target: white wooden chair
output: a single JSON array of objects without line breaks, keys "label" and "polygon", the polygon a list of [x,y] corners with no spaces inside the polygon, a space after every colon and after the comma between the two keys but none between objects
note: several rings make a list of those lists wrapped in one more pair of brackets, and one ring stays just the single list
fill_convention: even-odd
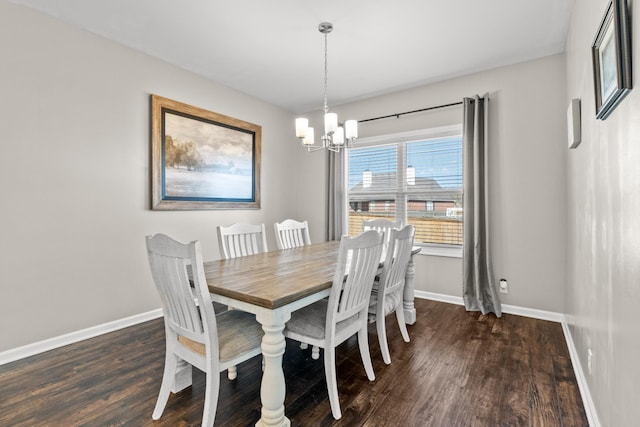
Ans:
[{"label": "white wooden chair", "polygon": [[225,259],[229,259],[251,255],[268,251],[264,224],[255,224],[237,223],[229,226],[218,226],[217,229],[218,234],[220,251]]},{"label": "white wooden chair", "polygon": [[[286,219],[279,223],[277,221],[274,225],[275,233],[278,247],[280,250],[309,245],[311,244],[308,227],[308,223],[306,220],[302,222],[290,219]],[[312,358],[315,360],[319,359],[319,349],[317,346],[313,346],[312,351]],[[300,345],[300,349],[307,349],[309,345],[303,341]]]},{"label": "white wooden chair", "polygon": [[308,226],[308,222],[304,221],[300,222],[292,219],[286,219],[278,224],[278,222],[274,223],[275,232],[277,244],[279,249],[286,249],[303,246],[311,244]]},{"label": "white wooden chair", "polygon": [[341,239],[337,265],[329,298],[321,300],[311,305],[294,312],[284,331],[285,336],[298,341],[324,348],[324,363],[327,386],[332,412],[335,419],[341,419],[341,413],[337,389],[335,347],[357,333],[361,356],[368,379],[373,381],[375,377],[369,352],[367,329],[367,315],[370,296],[375,276],[378,269],[382,251],[382,235],[373,231],[368,231],[356,237],[350,238],[344,235]]},{"label": "white wooden chair", "polygon": [[401,225],[401,221],[393,221],[386,219],[379,218],[381,219],[363,220],[363,232],[371,229],[375,230],[379,232],[392,228],[398,229]]},{"label": "white wooden chair", "polygon": [[394,229],[389,230],[390,243],[385,256],[382,273],[372,292],[369,307],[369,322],[376,321],[376,326],[381,352],[385,363],[390,365],[391,361],[387,340],[385,320],[386,316],[394,312],[404,341],[409,342],[410,340],[405,322],[403,304],[403,296],[406,272],[411,255],[414,240],[415,228],[410,224],[398,231]]},{"label": "white wooden chair", "polygon": [[[229,226],[218,226],[217,229],[220,252],[225,259],[231,259],[266,252],[268,251],[264,224],[235,223]],[[235,366],[228,366],[228,377],[231,381],[237,378],[237,370]],[[233,310],[233,307],[228,308]]]},{"label": "white wooden chair", "polygon": [[[221,371],[247,360],[261,353],[262,328],[253,315],[237,310],[224,312],[216,316],[210,299],[203,268],[200,244],[196,241],[188,244],[182,244],[162,234],[146,237],[147,252],[152,275],[162,301],[165,327],[166,343],[165,364],[161,387],[152,417],[155,421],[161,417],[173,387],[179,360],[182,360],[206,373],[205,399],[202,422],[202,426],[213,426],[217,405]],[[187,269],[187,265],[191,266],[193,285],[191,287]],[[191,374],[191,365],[186,373]]]},{"label": "white wooden chair", "polygon": [[393,221],[386,219],[379,218],[381,219],[363,220],[362,229],[363,231],[372,230],[378,231],[379,233],[383,234],[384,238],[384,242],[385,249],[389,244],[389,235],[388,231],[392,229],[399,229],[402,225],[400,221]]}]

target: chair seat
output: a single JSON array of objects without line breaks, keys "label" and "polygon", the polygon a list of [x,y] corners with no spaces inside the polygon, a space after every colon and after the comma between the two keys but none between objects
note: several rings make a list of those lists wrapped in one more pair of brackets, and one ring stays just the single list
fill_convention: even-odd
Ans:
[{"label": "chair seat", "polygon": [[[397,305],[401,302],[403,297],[402,292],[393,292],[385,296],[384,304],[385,316],[391,313]],[[373,289],[370,300],[368,312],[371,316],[376,314],[378,298],[378,289]]]},{"label": "chair seat", "polygon": [[[263,334],[263,331],[259,323],[257,323],[253,314],[248,313],[237,310],[230,310],[216,315],[216,321],[218,326],[219,350],[219,358],[221,363],[228,361],[242,354],[250,352],[260,346]],[[196,341],[190,339],[183,336],[179,336],[178,341],[191,350],[201,355],[205,355],[205,345]]]},{"label": "chair seat", "polygon": [[[323,340],[325,336],[326,321],[327,315],[328,300],[323,299],[308,306],[293,312],[291,318],[286,324],[285,335],[290,332],[313,338],[319,340]],[[337,323],[336,326],[336,335],[339,336],[340,332],[344,330],[358,322],[358,315]]]}]

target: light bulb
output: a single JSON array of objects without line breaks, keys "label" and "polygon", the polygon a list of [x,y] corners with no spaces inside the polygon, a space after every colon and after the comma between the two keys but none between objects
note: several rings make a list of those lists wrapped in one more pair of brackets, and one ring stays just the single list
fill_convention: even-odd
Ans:
[{"label": "light bulb", "polygon": [[333,143],[336,145],[343,145],[344,143],[344,128],[342,127],[338,127],[333,136]]},{"label": "light bulb", "polygon": [[305,135],[303,139],[303,144],[306,145],[313,145],[314,143],[314,128],[312,127],[307,127]]},{"label": "light bulb", "polygon": [[350,140],[358,137],[357,121],[355,120],[349,120],[345,121],[345,134],[346,138]]},{"label": "light bulb", "polygon": [[337,130],[338,126],[338,118],[336,113],[326,113],[324,117],[325,127],[325,134],[329,135],[333,133]]},{"label": "light bulb", "polygon": [[304,118],[296,118],[295,122],[296,130],[296,136],[299,138],[305,138],[308,127],[308,119]]}]

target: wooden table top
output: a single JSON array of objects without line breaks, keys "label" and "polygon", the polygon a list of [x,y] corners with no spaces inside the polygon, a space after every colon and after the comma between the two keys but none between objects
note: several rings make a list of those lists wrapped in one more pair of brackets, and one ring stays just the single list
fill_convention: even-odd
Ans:
[{"label": "wooden table top", "polygon": [[280,307],[331,287],[337,263],[339,244],[336,240],[297,248],[275,251],[233,259],[204,262],[205,275],[210,292],[252,304],[271,309]]}]

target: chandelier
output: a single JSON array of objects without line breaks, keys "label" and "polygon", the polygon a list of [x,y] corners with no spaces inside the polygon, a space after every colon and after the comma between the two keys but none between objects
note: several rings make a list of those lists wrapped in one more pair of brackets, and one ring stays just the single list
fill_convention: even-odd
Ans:
[{"label": "chandelier", "polygon": [[309,126],[309,121],[305,118],[297,118],[295,122],[296,128],[296,135],[300,140],[302,147],[306,147],[309,152],[325,149],[336,152],[340,152],[340,149],[351,144],[353,140],[357,138],[357,120],[346,120],[343,126],[339,124],[337,113],[330,113],[327,102],[328,71],[327,64],[327,36],[333,29],[333,24],[326,22],[319,23],[318,29],[324,36],[325,40],[324,55],[324,133],[321,137],[322,145],[315,146],[314,128]]}]

